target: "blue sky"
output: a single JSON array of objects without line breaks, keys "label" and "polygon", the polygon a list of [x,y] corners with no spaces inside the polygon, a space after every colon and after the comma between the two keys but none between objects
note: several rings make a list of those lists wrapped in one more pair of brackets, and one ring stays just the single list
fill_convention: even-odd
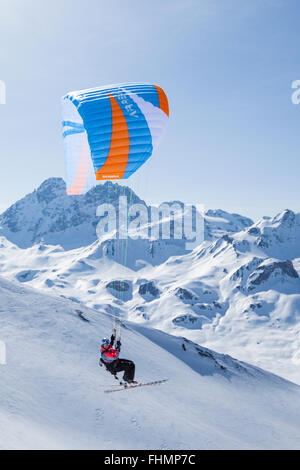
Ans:
[{"label": "blue sky", "polygon": [[158,152],[127,183],[149,202],[177,199],[205,204],[206,208],[220,208],[257,218],[263,215],[273,215],[287,207],[299,212],[300,187],[299,138],[300,107],[291,103],[292,81],[300,79],[299,38],[300,4],[293,0],[147,0],[110,0],[63,0],[2,0],[0,15],[0,79],[7,83],[7,104],[0,106],[1,141],[0,208],[4,208],[39,185],[45,178],[64,175],[63,148],[61,132],[60,97],[69,91],[112,83],[144,81],[158,84],[164,88],[169,98],[171,117],[168,130]]}]

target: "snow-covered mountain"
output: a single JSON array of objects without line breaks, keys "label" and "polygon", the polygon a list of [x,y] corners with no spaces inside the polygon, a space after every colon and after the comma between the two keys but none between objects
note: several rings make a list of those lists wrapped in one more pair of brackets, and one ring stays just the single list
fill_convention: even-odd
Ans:
[{"label": "snow-covered mountain", "polygon": [[10,241],[22,248],[27,248],[41,242],[54,245],[60,245],[65,249],[72,249],[90,244],[96,240],[96,227],[98,220],[96,216],[96,209],[99,204],[109,203],[113,205],[121,194],[126,196],[134,203],[143,203],[129,188],[120,186],[107,182],[94,188],[83,196],[66,196],[66,184],[62,178],[49,178],[35,191],[14,204],[0,216],[0,234],[5,236]]},{"label": "snow-covered mountain", "polygon": [[9,282],[0,278],[0,320],[1,340],[7,343],[7,364],[0,366],[1,391],[0,400],[0,449],[207,449],[295,449],[299,447],[300,420],[300,387],[255,367],[204,348],[188,340],[132,323],[125,322],[122,338],[122,354],[136,362],[138,379],[154,380],[160,378],[169,378],[168,382],[163,385],[105,395],[104,390],[111,387],[112,377],[102,368],[98,368],[99,350],[99,339],[110,332],[111,320],[104,310],[95,311],[66,299],[26,287],[16,282]]},{"label": "snow-covered mountain", "polygon": [[[65,182],[59,178],[49,178],[35,191],[14,204],[0,216],[0,235],[5,236],[8,240],[22,248],[27,248],[39,243],[62,246],[66,250],[73,249],[89,245],[97,240],[96,227],[100,219],[96,215],[96,209],[101,204],[113,204],[117,209],[120,196],[126,196],[129,206],[133,204],[142,204],[150,208],[130,188],[110,182],[95,187],[83,196],[67,196]],[[205,230],[207,240],[228,233],[234,233],[254,223],[249,219],[236,214],[230,214],[220,210],[214,211],[208,210],[205,217]],[[175,245],[173,254],[177,254],[179,243],[168,242],[168,246]],[[180,253],[184,253],[184,244],[182,244]],[[165,243],[164,239],[159,242]]]},{"label": "snow-covered mountain", "polygon": [[96,310],[114,311],[138,325],[147,326],[180,336],[223,353],[228,353],[300,383],[299,363],[300,301],[300,215],[287,210],[273,218],[265,217],[256,223],[238,215],[208,210],[205,215],[206,240],[191,252],[187,252],[180,240],[129,239],[123,243],[108,239],[97,240],[95,227],[97,223],[96,208],[99,203],[108,202],[115,203],[120,194],[127,194],[131,201],[143,202],[126,188],[110,183],[97,187],[81,198],[66,198],[64,182],[58,178],[46,181],[39,189],[14,205],[0,217],[1,230],[0,257],[1,273],[9,279],[71,299],[77,305],[81,304]]}]

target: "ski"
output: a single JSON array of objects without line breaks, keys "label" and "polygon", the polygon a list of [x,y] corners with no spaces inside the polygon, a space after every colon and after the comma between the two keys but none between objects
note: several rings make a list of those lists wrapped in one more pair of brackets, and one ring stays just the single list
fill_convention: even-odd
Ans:
[{"label": "ski", "polygon": [[110,393],[125,390],[130,390],[132,389],[146,386],[150,386],[157,385],[167,382],[169,379],[163,379],[165,380],[161,380],[145,383],[140,383],[132,385],[125,385],[120,388],[116,389],[113,389],[105,390],[104,393]]}]

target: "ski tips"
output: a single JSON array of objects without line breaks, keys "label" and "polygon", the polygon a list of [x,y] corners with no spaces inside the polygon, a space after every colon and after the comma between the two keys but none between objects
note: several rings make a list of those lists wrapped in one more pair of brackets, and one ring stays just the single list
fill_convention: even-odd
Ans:
[{"label": "ski tips", "polygon": [[159,385],[164,383],[168,381],[170,379],[163,379],[161,380],[145,383],[129,384],[121,386],[121,388],[117,388],[108,390],[105,390],[104,393],[110,393],[125,390],[129,390],[138,388],[146,386],[150,386]]}]

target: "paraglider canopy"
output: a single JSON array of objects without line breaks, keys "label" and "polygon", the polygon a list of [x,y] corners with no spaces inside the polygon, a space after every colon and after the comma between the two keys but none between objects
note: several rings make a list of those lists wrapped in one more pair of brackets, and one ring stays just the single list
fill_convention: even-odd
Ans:
[{"label": "paraglider canopy", "polygon": [[163,90],[155,85],[143,83],[139,84],[126,84],[112,85],[69,93],[62,98],[63,118],[63,132],[65,151],[67,190],[69,195],[77,195],[84,194],[95,185],[97,180],[116,180],[129,178],[136,171],[149,159],[157,145],[167,125],[169,114],[168,100]]}]

